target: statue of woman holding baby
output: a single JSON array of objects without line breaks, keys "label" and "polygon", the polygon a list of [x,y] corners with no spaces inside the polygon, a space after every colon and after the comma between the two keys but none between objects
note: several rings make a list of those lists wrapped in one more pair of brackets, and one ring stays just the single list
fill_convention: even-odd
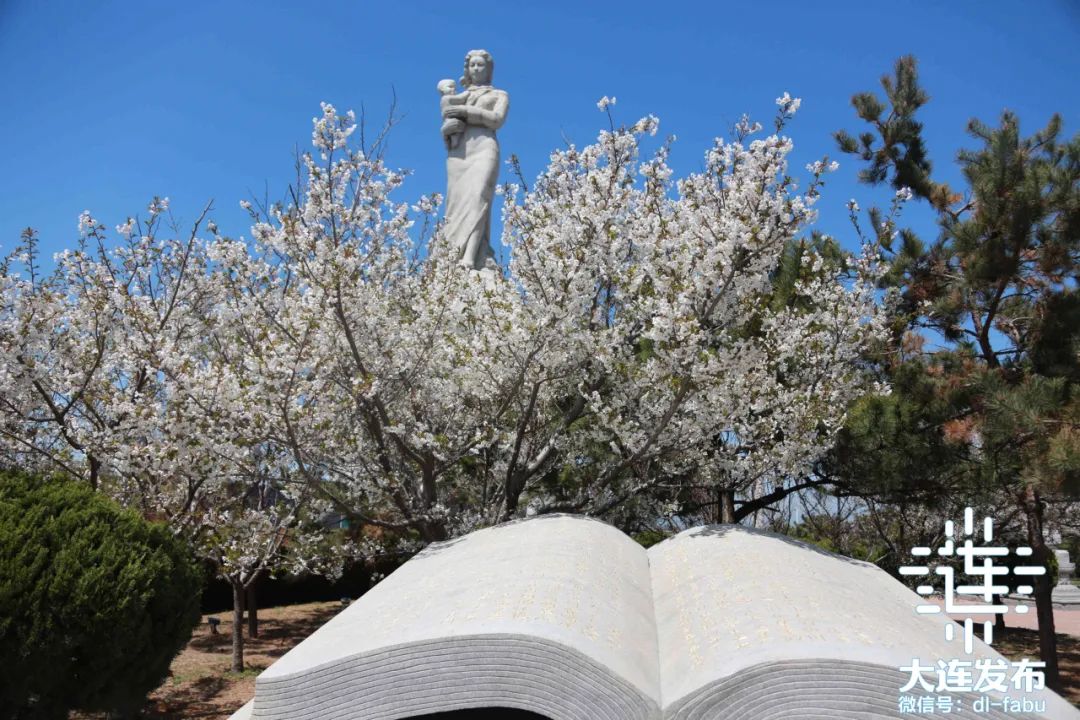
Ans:
[{"label": "statue of woman holding baby", "polygon": [[445,207],[445,232],[457,251],[460,264],[474,270],[497,269],[490,238],[491,213],[500,165],[500,151],[495,131],[505,122],[509,101],[508,94],[491,86],[494,64],[491,54],[483,50],[471,50],[465,57],[464,76],[459,80],[464,90],[458,94],[452,80],[444,80],[437,85],[441,95],[442,133],[448,151],[447,166],[448,180]]}]

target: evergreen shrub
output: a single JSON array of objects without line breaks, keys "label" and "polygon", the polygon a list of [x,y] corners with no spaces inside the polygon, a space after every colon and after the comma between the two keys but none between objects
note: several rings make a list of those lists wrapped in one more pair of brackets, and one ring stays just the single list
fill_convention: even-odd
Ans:
[{"label": "evergreen shrub", "polygon": [[161,524],[148,522],[135,512],[124,510],[81,482],[0,470],[0,706],[3,716],[17,718],[64,718],[69,710],[106,711],[122,716],[135,712],[166,676],[171,660],[184,647],[200,617],[199,599],[204,577],[186,545]]}]

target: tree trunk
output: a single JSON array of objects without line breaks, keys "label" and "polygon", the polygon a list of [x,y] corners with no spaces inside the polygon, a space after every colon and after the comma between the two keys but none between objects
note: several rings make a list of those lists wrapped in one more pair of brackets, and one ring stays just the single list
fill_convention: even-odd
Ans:
[{"label": "tree trunk", "polygon": [[98,489],[101,466],[101,462],[91,454],[88,456],[90,471],[90,485],[95,491]]},{"label": "tree trunk", "polygon": [[734,493],[733,489],[720,488],[719,493],[719,522],[727,524],[735,524],[738,522],[735,514]]},{"label": "tree trunk", "polygon": [[[1034,577],[1034,588],[1039,637],[1040,658],[1045,664],[1045,682],[1047,687],[1060,692],[1061,688],[1058,661],[1052,599],[1052,587],[1049,574]],[[1049,548],[1045,544],[1043,530],[1043,515],[1041,499],[1035,487],[1029,484],[1024,490],[1021,496],[1022,507],[1027,518],[1028,542],[1033,551],[1031,558],[1033,565],[1048,565]]]},{"label": "tree trunk", "polygon": [[449,537],[446,527],[443,521],[437,521],[421,520],[417,528],[422,538],[426,542],[440,542],[448,539]]},{"label": "tree trunk", "polygon": [[521,493],[524,486],[525,479],[523,475],[519,478],[515,472],[515,476],[507,479],[503,484],[504,495],[503,512],[501,520],[504,522],[514,519],[517,512]]},{"label": "tree trunk", "polygon": [[[993,634],[994,640],[996,641],[1004,637],[1007,631],[1007,627],[1004,614],[1000,613],[995,615]],[[993,595],[993,604],[998,605],[1004,604],[1005,595]]]},{"label": "tree trunk", "polygon": [[246,602],[248,638],[258,638],[258,607],[256,589],[258,581],[258,576],[252,580],[246,591]]},{"label": "tree trunk", "polygon": [[237,579],[231,579],[233,594],[232,654],[232,671],[238,673],[243,670],[243,621],[244,599],[244,589],[242,583]]}]

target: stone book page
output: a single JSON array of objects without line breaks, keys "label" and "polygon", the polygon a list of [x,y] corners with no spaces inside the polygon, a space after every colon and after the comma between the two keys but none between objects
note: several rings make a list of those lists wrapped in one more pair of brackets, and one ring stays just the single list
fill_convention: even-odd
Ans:
[{"label": "stone book page", "polygon": [[[391,720],[472,708],[515,708],[556,720],[713,720],[722,716],[750,720],[835,717],[897,718],[900,689],[911,677],[899,670],[917,658],[924,665],[963,656],[963,641],[945,641],[945,616],[916,614],[921,598],[876,566],[832,554],[783,536],[727,525],[692,528],[645,551],[622,532],[600,521],[570,516],[547,516],[486,528],[419,553],[257,677],[255,699],[232,718],[308,720]],[[971,696],[951,716],[959,718],[1080,718],[1080,713],[1056,694],[1046,691],[1026,694],[1045,701],[1045,712],[1035,715],[972,710]],[[993,649],[977,641],[974,658],[1001,658]]]},{"label": "stone book page", "polygon": [[[652,577],[664,717],[674,719],[832,717],[905,717],[898,712],[899,691],[912,676],[899,670],[919,657],[923,666],[952,658],[1000,658],[996,651],[977,640],[974,656],[964,656],[962,629],[952,643],[945,639],[946,616],[917,614],[914,608],[924,600],[875,565],[832,554],[790,538],[731,525],[693,528],[648,549]],[[1049,691],[1029,694],[1047,701],[1043,718],[1080,718],[1080,712]],[[970,696],[950,717],[975,718],[1037,717],[991,711],[974,713]]]},{"label": "stone book page", "polygon": [[563,516],[552,516],[508,523],[430,547],[414,557],[275,663],[257,678],[254,705],[245,712],[254,718],[396,718],[475,707],[508,707],[529,710],[551,718],[602,718],[606,720],[654,720],[659,717],[659,677],[650,573],[645,550],[617,529],[599,521]]}]

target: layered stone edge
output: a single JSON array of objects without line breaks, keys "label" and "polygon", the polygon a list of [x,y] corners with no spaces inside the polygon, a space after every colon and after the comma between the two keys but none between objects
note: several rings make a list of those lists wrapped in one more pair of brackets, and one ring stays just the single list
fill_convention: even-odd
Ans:
[{"label": "layered stone edge", "polygon": [[598,720],[653,720],[660,716],[657,702],[578,651],[555,642],[530,636],[503,634],[452,637],[394,646],[281,677],[257,680],[255,699],[231,717],[235,720],[381,720],[480,707],[505,707],[532,711],[556,720],[591,718]]}]

